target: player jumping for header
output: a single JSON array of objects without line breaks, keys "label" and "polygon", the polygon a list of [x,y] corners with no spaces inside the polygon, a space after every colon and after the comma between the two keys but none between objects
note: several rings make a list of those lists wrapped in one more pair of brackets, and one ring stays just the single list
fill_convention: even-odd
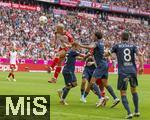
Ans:
[{"label": "player jumping for header", "polygon": [[50,73],[53,69],[54,71],[54,67],[57,66],[54,72],[54,74],[53,78],[48,81],[50,83],[56,83],[58,76],[61,71],[62,67],[62,63],[64,60],[67,52],[69,48],[67,47],[74,43],[74,40],[72,36],[69,32],[65,31],[64,25],[62,24],[58,24],[56,28],[55,39],[55,47],[58,43],[59,47],[59,51],[56,53],[56,57],[53,60],[51,66],[50,65],[48,72]]}]

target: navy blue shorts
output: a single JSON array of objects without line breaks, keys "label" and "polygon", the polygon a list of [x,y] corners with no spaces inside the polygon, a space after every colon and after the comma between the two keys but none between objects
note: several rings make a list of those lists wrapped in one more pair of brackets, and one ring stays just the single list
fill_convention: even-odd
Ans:
[{"label": "navy blue shorts", "polygon": [[130,73],[132,74],[119,74],[118,76],[118,80],[117,89],[120,90],[127,90],[128,82],[129,82],[131,87],[135,87],[138,86],[137,74],[136,74]]},{"label": "navy blue shorts", "polygon": [[85,68],[82,75],[82,79],[85,79],[89,81],[89,83],[91,79],[94,71],[96,69],[91,69],[91,70],[87,68]]},{"label": "navy blue shorts", "polygon": [[64,79],[66,87],[67,86],[73,85],[71,84],[77,81],[75,74],[71,72],[67,72],[63,71],[63,74],[62,72]]},{"label": "navy blue shorts", "polygon": [[92,77],[96,78],[97,79],[108,79],[108,66],[103,65],[105,66],[100,66],[96,67],[95,71],[93,73]]}]

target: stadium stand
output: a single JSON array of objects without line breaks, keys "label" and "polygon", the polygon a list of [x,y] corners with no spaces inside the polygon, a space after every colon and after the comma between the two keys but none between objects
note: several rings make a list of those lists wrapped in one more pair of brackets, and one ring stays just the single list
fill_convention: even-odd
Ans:
[{"label": "stadium stand", "polygon": [[[111,46],[116,42],[120,42],[120,33],[125,30],[129,31],[131,34],[130,42],[136,43],[143,52],[145,52],[145,61],[149,64],[150,54],[150,46],[149,42],[150,38],[150,33],[149,35],[150,30],[149,26],[141,23],[138,23],[119,21],[110,20],[110,18],[117,17],[116,15],[105,15],[105,19],[100,19],[98,14],[93,18],[91,17],[85,18],[76,14],[80,10],[68,11],[66,8],[65,13],[66,11],[70,14],[65,15],[61,14],[62,15],[55,15],[54,11],[60,10],[60,8],[50,7],[49,9],[50,13],[44,13],[41,11],[29,11],[14,9],[9,8],[0,6],[0,31],[2,31],[0,34],[1,41],[0,42],[0,56],[7,57],[10,45],[10,41],[16,44],[19,52],[19,58],[46,59],[51,59],[53,48],[51,48],[52,41],[54,38],[54,31],[56,23],[60,22],[64,24],[67,29],[73,34],[75,40],[79,41],[83,43],[90,43],[90,36],[93,30],[101,30],[104,34],[104,38],[107,43]],[[43,14],[48,17],[48,24],[42,28],[39,23],[38,19]],[[109,3],[113,4],[118,3],[117,0],[99,0],[99,2],[105,3]],[[30,0],[23,2],[23,0],[20,0],[19,4],[27,4],[29,5],[38,4],[33,2],[29,2]],[[125,2],[120,2],[120,5],[130,5],[135,0],[128,0]],[[137,2],[135,2],[135,6],[140,4]],[[134,17],[130,17],[130,19],[134,20]],[[146,0],[138,0],[142,2]],[[124,19],[123,15],[120,19]],[[83,12],[86,13],[86,11]]]}]

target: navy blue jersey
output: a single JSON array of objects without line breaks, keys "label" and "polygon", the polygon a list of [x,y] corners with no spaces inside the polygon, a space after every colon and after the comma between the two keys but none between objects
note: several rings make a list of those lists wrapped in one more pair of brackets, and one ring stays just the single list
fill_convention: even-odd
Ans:
[{"label": "navy blue jersey", "polygon": [[102,66],[107,64],[107,62],[104,56],[104,44],[102,40],[98,40],[100,41],[96,42],[94,50],[94,54],[93,52],[94,56],[94,58],[97,66]]},{"label": "navy blue jersey", "polygon": [[66,55],[65,63],[63,71],[70,72],[74,72],[75,71],[75,67],[76,57],[79,56],[80,52],[79,54],[77,51],[70,49]]},{"label": "navy blue jersey", "polygon": [[137,69],[136,70],[135,58],[135,54],[137,54],[137,47],[135,45],[129,44],[127,42],[123,42],[119,44],[117,44],[114,46],[113,47],[111,51],[112,53],[116,53],[118,62],[118,73],[120,74],[135,73],[136,73]]}]

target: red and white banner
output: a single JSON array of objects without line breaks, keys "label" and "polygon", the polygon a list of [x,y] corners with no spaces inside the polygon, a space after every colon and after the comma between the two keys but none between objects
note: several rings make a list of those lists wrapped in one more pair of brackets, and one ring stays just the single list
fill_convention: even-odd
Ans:
[{"label": "red and white banner", "polygon": [[131,19],[125,19],[125,22],[134,23],[135,23],[138,24],[136,23],[140,24],[141,22],[141,20]]},{"label": "red and white banner", "polygon": [[57,15],[62,15],[60,14],[64,15],[67,15],[67,11],[65,10],[54,9],[53,12],[53,13]]},{"label": "red and white banner", "polygon": [[37,6],[21,5],[21,4],[8,3],[0,2],[0,6],[13,8],[17,9],[26,10],[37,11],[41,11],[41,7]]},{"label": "red and white banner", "polygon": [[[16,68],[15,71],[20,72],[46,72],[47,68],[47,65],[37,64],[18,64],[17,66],[16,64]],[[2,72],[6,71],[9,71],[10,69],[10,65],[6,64],[0,64],[0,71],[4,71]],[[76,73],[82,73],[84,69],[84,66],[82,65],[76,65],[75,70]],[[150,65],[144,65],[144,74],[150,74]],[[114,73],[114,68],[111,64],[109,67],[109,71],[110,73]]]},{"label": "red and white banner", "polygon": [[128,12],[128,8],[127,7],[117,6],[111,5],[110,8],[111,11],[120,12],[128,13],[126,12]]},{"label": "red and white banner", "polygon": [[123,22],[128,23],[126,22],[131,23],[140,24],[141,22],[141,20],[133,19],[122,18],[110,16],[108,16],[108,20],[112,21],[116,21]]},{"label": "red and white banner", "polygon": [[12,5],[13,4],[9,3],[0,2],[0,6],[7,7],[11,7]]},{"label": "red and white banner", "polygon": [[61,5],[70,6],[75,6],[73,7],[77,6],[80,1],[81,0],[60,0],[59,4]]},{"label": "red and white banner", "polygon": [[[15,71],[20,72],[46,72],[47,70],[47,65],[35,64],[17,64],[16,67]],[[4,71],[2,72],[6,71],[9,71],[10,69],[10,65],[6,64],[0,64],[0,71]],[[82,65],[76,65],[75,70],[76,73],[82,73],[84,69],[84,66]],[[109,70],[109,72],[114,72],[113,67],[110,67]]]},{"label": "red and white banner", "polygon": [[141,9],[140,14],[145,15],[150,15],[150,10],[149,12],[143,11]]},{"label": "red and white banner", "polygon": [[115,21],[124,22],[124,18],[115,17],[109,16],[108,15],[108,20],[113,21]]},{"label": "red and white banner", "polygon": [[140,12],[140,10],[138,9],[133,9],[129,8],[128,11],[129,13],[134,14],[139,14]]},{"label": "red and white banner", "polygon": [[93,14],[82,13],[78,13],[78,16],[81,17],[90,19],[97,18],[97,15]]},{"label": "red and white banner", "polygon": [[55,3],[55,0],[38,0],[36,1],[48,2]]},{"label": "red and white banner", "polygon": [[79,6],[84,7],[92,7],[92,2],[88,1],[84,1],[82,0],[79,5]]},{"label": "red and white banner", "polygon": [[93,2],[92,5],[93,8],[102,9],[102,4],[100,3]]},{"label": "red and white banner", "polygon": [[[26,72],[46,72],[48,66],[50,66],[51,62],[52,61],[37,60],[36,62],[30,59],[21,59],[19,60],[20,64],[17,64],[16,69],[16,71],[21,72],[21,71]],[[9,60],[5,58],[0,58],[0,71],[9,71],[10,69]],[[83,72],[84,66],[84,62],[82,61],[77,61],[75,65],[76,66],[75,71],[76,73],[80,73]],[[150,74],[150,64],[145,64],[144,67],[144,73],[146,74]],[[109,71],[110,73],[114,73],[114,68],[112,64],[110,62],[109,67]]]}]

